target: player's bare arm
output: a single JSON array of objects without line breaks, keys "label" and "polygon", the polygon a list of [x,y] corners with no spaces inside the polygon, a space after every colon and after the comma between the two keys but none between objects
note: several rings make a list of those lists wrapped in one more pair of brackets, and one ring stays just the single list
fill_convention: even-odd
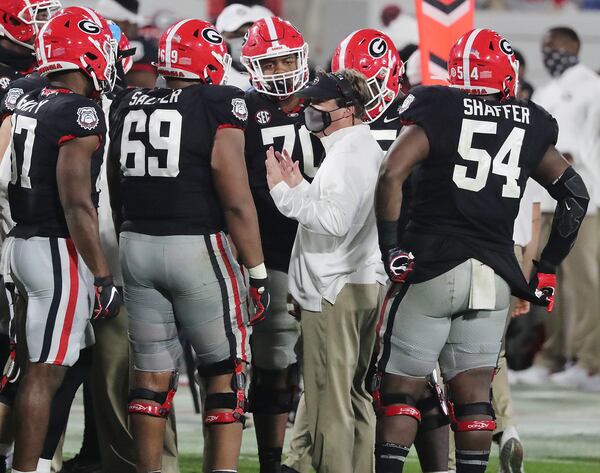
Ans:
[{"label": "player's bare arm", "polygon": [[4,119],[0,127],[0,162],[1,162],[5,154],[8,147],[9,147],[11,138],[10,133],[11,128],[10,119]]},{"label": "player's bare arm", "polygon": [[90,270],[96,278],[104,277],[110,274],[109,267],[102,250],[99,237],[98,218],[96,209],[92,202],[90,173],[91,157],[99,143],[99,138],[95,136],[74,139],[62,145],[60,149],[57,164],[57,182],[61,202],[70,234],[79,252]]},{"label": "player's bare arm", "polygon": [[219,198],[222,205],[230,234],[238,250],[242,261],[246,267],[252,268],[264,262],[259,232],[257,216],[248,182],[248,177],[244,159],[244,133],[241,129],[229,128],[222,128],[216,132],[212,154],[212,173]]},{"label": "player's bare arm", "polygon": [[390,222],[395,221],[399,218],[402,201],[402,186],[416,164],[424,160],[429,153],[429,142],[425,131],[417,125],[412,125],[404,128],[390,148],[386,157],[376,190],[375,203],[376,217],[380,220]]}]

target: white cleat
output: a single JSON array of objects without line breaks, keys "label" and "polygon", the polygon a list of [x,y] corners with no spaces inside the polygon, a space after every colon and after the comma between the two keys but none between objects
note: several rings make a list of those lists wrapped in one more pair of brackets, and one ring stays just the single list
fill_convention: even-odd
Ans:
[{"label": "white cleat", "polygon": [[588,377],[581,386],[584,391],[589,392],[596,393],[600,393],[600,374],[594,374],[596,375],[588,376]]},{"label": "white cleat", "polygon": [[503,433],[500,443],[500,451],[499,460],[500,462],[499,473],[524,473],[523,462],[524,454],[524,450],[516,429],[514,426],[510,426]]},{"label": "white cleat", "polygon": [[552,383],[560,386],[575,388],[581,388],[586,381],[590,378],[588,371],[578,365],[574,365],[562,371],[551,375],[550,380]]},{"label": "white cleat", "polygon": [[538,366],[534,365],[529,368],[515,373],[516,377],[518,383],[530,385],[539,385],[548,383],[550,378],[550,369],[543,366]]}]

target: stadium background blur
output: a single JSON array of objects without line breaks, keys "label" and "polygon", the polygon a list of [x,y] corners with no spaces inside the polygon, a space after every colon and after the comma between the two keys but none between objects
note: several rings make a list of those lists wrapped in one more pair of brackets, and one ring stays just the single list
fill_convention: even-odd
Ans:
[{"label": "stadium background blur", "polygon": [[[513,387],[520,433],[526,450],[526,469],[527,473],[578,472],[600,472],[600,394],[579,392],[577,390],[546,385],[539,387]],[[527,80],[535,86],[541,86],[550,79],[543,66],[540,48],[541,37],[548,28],[559,24],[570,26],[578,32],[582,41],[581,62],[600,72],[600,0],[476,0],[475,26],[492,28],[509,38],[515,48],[522,52],[527,61]],[[310,46],[310,57],[313,67],[326,67],[333,50],[341,38],[358,28],[371,27],[381,29],[395,39],[399,49],[409,43],[418,43],[417,25],[413,15],[415,9],[413,1],[365,0],[261,0],[234,2],[252,4],[264,4],[300,28]],[[188,0],[139,0],[139,24],[143,31],[158,33],[180,18],[195,17],[214,21],[214,15],[224,5],[234,1]],[[185,473],[197,471],[198,457],[203,449],[200,417],[195,415],[189,391],[181,388],[176,400],[181,470]],[[83,408],[79,396],[71,415],[65,446],[66,457],[74,454],[80,446],[83,429]],[[254,435],[247,432],[244,437],[240,472],[258,472]],[[81,5],[90,6],[103,12],[98,0],[63,0],[64,5]],[[382,13],[391,6],[399,7],[401,13],[386,25]],[[413,453],[407,469],[410,473],[420,471]],[[497,471],[497,461],[492,460],[488,471]],[[399,12],[394,8],[388,11]]]}]

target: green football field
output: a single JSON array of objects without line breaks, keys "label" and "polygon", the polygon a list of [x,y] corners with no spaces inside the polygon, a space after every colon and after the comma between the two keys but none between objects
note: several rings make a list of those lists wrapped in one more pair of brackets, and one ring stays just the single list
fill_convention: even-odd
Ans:
[{"label": "green football field", "polygon": [[[583,460],[546,461],[535,461],[527,461],[525,465],[526,473],[600,473],[600,460],[591,460],[587,461]],[[180,466],[182,473],[200,473],[201,457],[190,455],[182,457]],[[259,473],[258,461],[250,459],[244,459],[240,464],[239,473]],[[416,461],[410,461],[404,469],[404,473],[418,473],[421,471]],[[487,471],[496,473],[498,470],[498,464],[497,459],[492,459]]]},{"label": "green football field", "polygon": [[[600,473],[600,394],[584,393],[573,389],[559,388],[548,385],[534,388],[518,386],[513,389],[515,419],[525,450],[525,473]],[[201,473],[202,436],[201,419],[193,410],[189,389],[181,385],[175,400],[181,473]],[[71,413],[64,450],[67,457],[72,456],[80,448],[83,429],[83,409],[81,396],[78,395]],[[254,428],[245,429],[239,473],[249,473],[258,472],[257,451]],[[405,473],[421,472],[413,450],[407,462]],[[494,445],[488,472],[498,473],[498,447]]]}]

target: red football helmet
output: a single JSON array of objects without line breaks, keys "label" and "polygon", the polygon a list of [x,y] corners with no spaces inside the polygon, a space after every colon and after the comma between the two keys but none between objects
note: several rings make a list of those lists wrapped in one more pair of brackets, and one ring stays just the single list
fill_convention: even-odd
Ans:
[{"label": "red football helmet", "polygon": [[371,100],[366,104],[365,109],[369,123],[377,119],[397,97],[399,90],[399,82],[404,70],[404,65],[392,40],[386,34],[374,29],[361,29],[350,34],[339,44],[332,58],[330,69],[334,72],[344,69],[352,69],[361,73],[366,77],[371,93]]},{"label": "red football helmet", "polygon": [[500,93],[504,99],[515,96],[518,84],[518,62],[509,41],[491,29],[475,29],[461,36],[450,51],[448,63],[448,70],[450,86],[463,89],[471,94],[482,95]]},{"label": "red football helmet", "polygon": [[40,31],[35,42],[35,50],[38,63],[38,72],[43,76],[57,71],[82,70],[92,81],[97,92],[108,92],[112,90],[116,79],[116,72],[115,63],[117,56],[117,44],[113,37],[107,21],[91,8],[69,7],[54,15]]},{"label": "red football helmet", "polygon": [[40,29],[49,19],[49,18],[61,8],[61,3],[57,0],[2,0],[0,4],[0,37],[6,37],[10,40],[15,43],[33,50],[34,49],[33,42]]},{"label": "red football helmet", "polygon": [[190,79],[199,79],[211,84],[225,84],[229,75],[231,64],[231,57],[228,53],[226,45],[222,37],[211,23],[198,19],[185,19],[174,24],[163,33],[159,42],[158,61],[156,65],[158,69],[158,73],[166,77]]},{"label": "red football helmet", "polygon": [[120,61],[125,74],[129,72],[133,66],[133,56],[135,53],[135,49],[132,49],[129,39],[117,24],[112,20],[107,20],[109,26],[112,34],[113,39],[117,42],[118,48],[118,52],[117,61]]},{"label": "red football helmet", "polygon": [[[305,86],[309,79],[308,58],[308,45],[298,30],[288,22],[277,17],[270,17],[257,20],[248,31],[242,50],[241,61],[250,74],[252,85],[260,92],[282,98],[288,97]],[[296,68],[291,71],[269,75],[264,74],[261,65],[262,60],[287,56],[296,55]]]}]

